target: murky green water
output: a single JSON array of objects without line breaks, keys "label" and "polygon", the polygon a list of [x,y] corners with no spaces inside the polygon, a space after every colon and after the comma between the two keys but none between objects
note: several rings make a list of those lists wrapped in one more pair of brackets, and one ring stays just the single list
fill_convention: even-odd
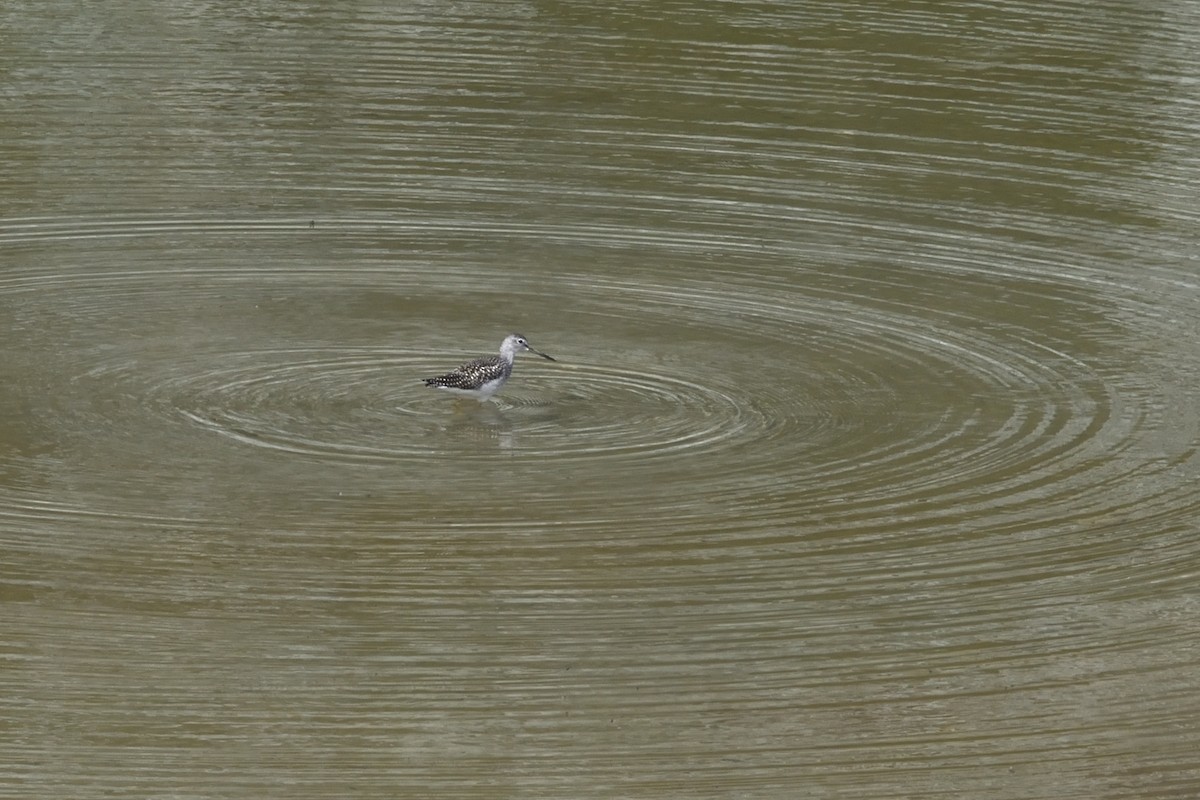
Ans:
[{"label": "murky green water", "polygon": [[[0,375],[0,797],[1179,798],[1200,792],[1199,474],[1198,10],[1188,3],[679,3],[667,6],[521,3],[7,3],[0,7]],[[525,359],[493,405],[459,404],[419,381],[496,346],[513,329],[560,360]]]}]

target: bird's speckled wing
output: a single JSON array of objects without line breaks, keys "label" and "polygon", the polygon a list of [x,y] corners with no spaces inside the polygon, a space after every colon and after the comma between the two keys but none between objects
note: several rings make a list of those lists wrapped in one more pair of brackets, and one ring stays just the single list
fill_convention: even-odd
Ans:
[{"label": "bird's speckled wing", "polygon": [[452,371],[441,376],[424,379],[426,386],[453,388],[469,390],[476,389],[488,381],[503,377],[505,372],[505,364],[499,356],[492,356],[474,360],[460,366]]}]

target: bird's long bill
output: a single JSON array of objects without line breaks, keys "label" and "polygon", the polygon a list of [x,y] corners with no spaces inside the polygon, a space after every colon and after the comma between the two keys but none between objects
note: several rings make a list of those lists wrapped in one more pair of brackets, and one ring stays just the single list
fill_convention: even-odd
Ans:
[{"label": "bird's long bill", "polygon": [[532,349],[534,348],[529,348],[531,352],[532,352],[548,360],[556,361],[558,360],[546,354],[539,351]]}]

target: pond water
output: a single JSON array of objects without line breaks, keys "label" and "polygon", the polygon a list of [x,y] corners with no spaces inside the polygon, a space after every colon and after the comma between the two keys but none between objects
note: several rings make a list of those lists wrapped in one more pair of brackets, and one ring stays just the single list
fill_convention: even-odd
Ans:
[{"label": "pond water", "polygon": [[[1176,798],[1200,792],[1200,492],[1200,214],[1200,9],[1184,2],[564,3],[205,2],[77,4],[15,0],[0,8],[0,319],[6,345],[0,353],[0,796],[18,798],[510,797],[517,798]],[[493,403],[459,402],[420,381],[497,346],[513,330],[558,361],[524,357]]]}]

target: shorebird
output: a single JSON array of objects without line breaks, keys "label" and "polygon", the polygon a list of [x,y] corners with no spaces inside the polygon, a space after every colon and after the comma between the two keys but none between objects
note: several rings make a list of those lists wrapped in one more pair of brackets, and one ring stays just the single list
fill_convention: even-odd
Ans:
[{"label": "shorebird", "polygon": [[514,333],[506,337],[501,344],[498,355],[483,357],[468,362],[441,376],[423,379],[425,385],[444,390],[463,397],[471,397],[482,403],[488,400],[501,389],[512,373],[515,356],[518,352],[529,351],[552,361],[557,360],[531,347],[523,335]]}]

